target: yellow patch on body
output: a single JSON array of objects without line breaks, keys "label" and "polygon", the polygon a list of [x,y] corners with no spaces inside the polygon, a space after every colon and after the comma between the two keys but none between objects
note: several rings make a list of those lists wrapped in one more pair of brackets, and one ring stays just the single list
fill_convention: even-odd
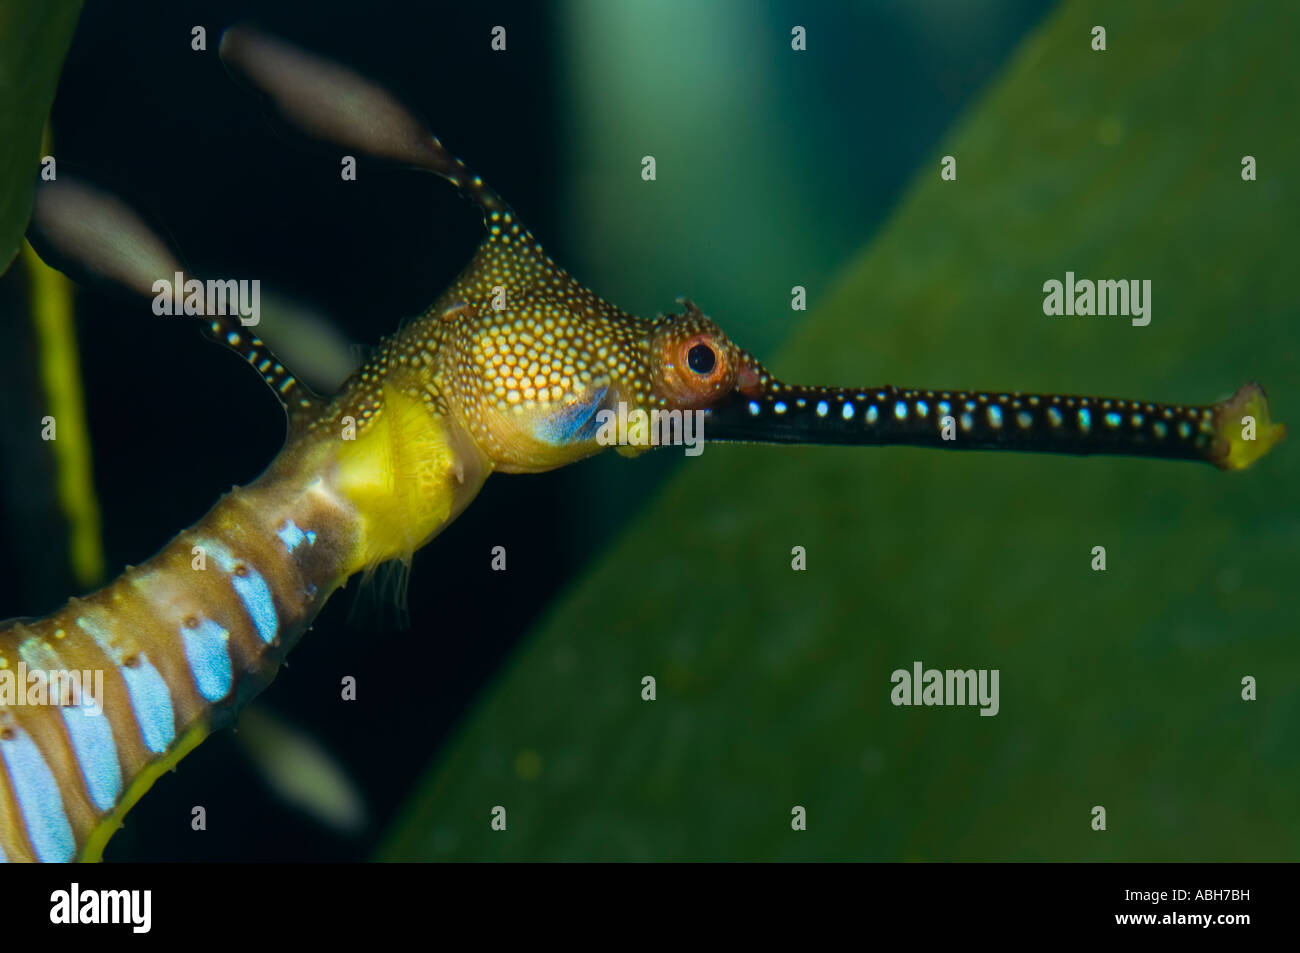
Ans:
[{"label": "yellow patch on body", "polygon": [[347,574],[374,567],[389,559],[407,560],[466,505],[480,487],[491,467],[457,424],[439,414],[424,400],[391,383],[384,385],[382,412],[360,429],[355,440],[342,440],[336,459],[335,489],[355,506],[361,525],[357,546],[346,567]]}]

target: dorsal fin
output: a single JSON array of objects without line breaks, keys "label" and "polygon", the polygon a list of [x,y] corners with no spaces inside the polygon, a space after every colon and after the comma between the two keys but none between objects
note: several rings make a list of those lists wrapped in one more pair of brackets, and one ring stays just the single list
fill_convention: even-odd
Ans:
[{"label": "dorsal fin", "polygon": [[[27,238],[43,260],[78,281],[104,284],[148,299],[156,295],[155,283],[161,280],[175,284],[177,274],[185,280],[193,279],[169,245],[127,204],[105,191],[61,172],[57,180],[38,182]],[[198,308],[206,334],[250,363],[272,390],[286,411],[292,433],[323,401],[291,373],[250,328],[243,325],[236,314],[203,314],[205,305]],[[179,302],[183,289],[173,289]]]},{"label": "dorsal fin", "polygon": [[284,119],[311,137],[359,151],[375,158],[404,163],[434,173],[447,180],[482,210],[486,227],[500,221],[517,224],[517,217],[506,202],[481,178],[445,148],[426,126],[388,90],[346,67],[303,50],[245,23],[228,28],[222,36],[219,55],[230,71],[270,99]]}]

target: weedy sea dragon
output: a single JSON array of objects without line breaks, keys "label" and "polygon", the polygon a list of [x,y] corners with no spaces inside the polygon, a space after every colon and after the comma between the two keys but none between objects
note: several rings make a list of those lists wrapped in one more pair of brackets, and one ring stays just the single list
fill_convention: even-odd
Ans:
[{"label": "weedy sea dragon", "polygon": [[[559,467],[600,452],[602,411],[701,411],[707,441],[918,446],[945,449],[1124,455],[1210,462],[1224,469],[1245,469],[1284,436],[1285,428],[1270,421],[1265,392],[1254,383],[1212,406],[1173,406],[1129,399],[972,391],[790,385],[777,379],[687,300],[679,313],[640,319],[604,301],[554,263],[508,205],[388,93],[348,70],[241,25],[225,32],[220,49],[226,65],[267,96],[289,122],[318,139],[436,173],[482,209],[487,234],[467,268],[424,313],[385,341],[331,400],[312,394],[236,317],[205,313],[204,329],[254,366],[282,401],[288,420],[285,446],[257,481],[231,492],[148,561],[42,619],[9,623],[0,632],[0,669],[104,672],[102,712],[90,703],[0,706],[0,861],[96,860],[129,809],[155,781],[266,684],[326,600],[354,574],[413,555],[461,513],[492,472],[531,473]],[[63,181],[39,189],[29,234],[48,260],[72,262],[142,295],[181,269],[169,251],[121,202]],[[1242,418],[1254,417],[1253,440]]]}]

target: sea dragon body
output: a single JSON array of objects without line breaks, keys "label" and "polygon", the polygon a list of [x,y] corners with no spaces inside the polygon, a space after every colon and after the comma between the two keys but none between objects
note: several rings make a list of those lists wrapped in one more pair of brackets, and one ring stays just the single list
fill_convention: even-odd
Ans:
[{"label": "sea dragon body", "polygon": [[[1120,454],[1209,461],[1227,470],[1247,467],[1283,436],[1258,385],[1247,384],[1228,400],[1211,406],[1175,406],[1114,398],[904,389],[806,387],[781,383],[688,301],[680,313],[641,319],[607,303],[556,266],[506,203],[385,92],[350,72],[241,26],[223,37],[222,58],[274,101],[292,122],[318,137],[437,173],[482,208],[487,234],[467,268],[425,313],[384,342],[332,400],[312,395],[245,327],[221,315],[205,315],[208,333],[252,363],[281,398],[289,418],[286,445],[256,482],[233,490],[151,559],[39,621],[15,621],[0,630],[0,669],[105,672],[102,715],[86,704],[16,705],[0,699],[0,861],[94,860],[147,788],[266,684],[330,595],[356,573],[411,556],[465,510],[492,471],[539,473],[605,450],[599,422],[617,409],[705,412],[706,439],[781,443],[906,444],[936,448]],[[93,259],[96,272],[140,292],[177,267],[121,208],[83,195],[61,212],[71,185],[37,200],[32,236],[53,254]],[[135,235],[133,255],[114,247],[110,235]],[[1243,436],[1242,417],[1254,417],[1254,438]]]}]

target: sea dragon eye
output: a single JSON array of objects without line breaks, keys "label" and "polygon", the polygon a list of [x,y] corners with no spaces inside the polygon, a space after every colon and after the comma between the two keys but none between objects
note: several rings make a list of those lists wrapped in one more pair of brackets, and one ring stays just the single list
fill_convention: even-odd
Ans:
[{"label": "sea dragon eye", "polygon": [[708,375],[714,370],[716,363],[716,354],[710,346],[702,342],[691,347],[688,353],[688,363],[692,371],[702,375]]}]

